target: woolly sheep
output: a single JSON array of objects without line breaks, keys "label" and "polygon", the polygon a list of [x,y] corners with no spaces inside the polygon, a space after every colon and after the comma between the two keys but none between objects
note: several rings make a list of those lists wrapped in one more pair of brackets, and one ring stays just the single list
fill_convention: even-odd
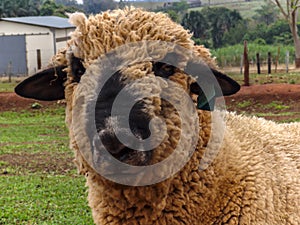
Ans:
[{"label": "woolly sheep", "polygon": [[[89,113],[85,100],[91,98],[90,91],[98,87],[93,77],[101,77],[102,57],[120,46],[141,41],[163,41],[176,44],[202,58],[194,63],[198,69],[205,62],[211,69],[223,92],[213,92],[216,96],[233,94],[239,90],[239,85],[224,74],[218,73],[214,60],[207,49],[202,46],[194,46],[190,33],[172,21],[164,14],[147,12],[140,9],[129,8],[107,12],[86,18],[83,14],[77,13],[70,15],[70,21],[77,26],[67,47],[59,52],[53,59],[52,66],[27,79],[16,87],[16,91],[20,96],[45,100],[55,100],[65,98],[67,103],[66,116],[72,148],[75,152],[75,161],[80,173],[86,176],[89,191],[88,198],[95,224],[247,224],[300,224],[300,166],[299,151],[299,124],[281,125],[262,119],[237,115],[233,113],[226,113],[226,127],[223,138],[219,139],[217,134],[223,125],[218,123],[214,124],[209,107],[203,107],[200,100],[209,101],[207,94],[204,99],[198,86],[194,83],[207,75],[202,70],[184,69],[192,60],[190,57],[184,58],[186,54],[176,53],[175,58],[181,66],[177,67],[151,59],[140,62],[134,60],[143,49],[125,52],[125,56],[121,54],[119,58],[126,66],[113,74],[101,91],[97,100],[95,116],[98,135],[109,152],[118,160],[133,166],[148,166],[163,160],[173,153],[180,140],[183,146],[187,146],[197,138],[195,150],[183,168],[172,176],[160,182],[143,186],[126,185],[111,181],[98,173],[95,168],[100,163],[90,158],[90,140],[84,136],[90,124],[83,126],[88,119],[80,117]],[[133,133],[141,139],[146,139],[150,135],[156,138],[163,136],[162,143],[150,151],[135,151],[124,146],[111,130],[111,126],[118,123],[117,119],[109,117],[109,110],[116,95],[125,85],[142,77],[146,83],[136,82],[136,93],[157,94],[137,102],[129,119]],[[168,79],[178,84],[180,88],[190,95],[197,107],[196,116],[182,113],[186,124],[190,128],[190,132],[181,132],[185,124],[179,114],[169,102],[158,97],[166,83],[158,77]],[[221,146],[217,147],[208,166],[199,169],[202,160],[205,156],[210,140],[221,141]],[[149,125],[150,119],[158,115],[166,124],[165,130],[156,123]],[[159,51],[159,56],[167,57],[168,51],[163,47],[152,51]],[[168,94],[171,100],[178,96],[176,88]],[[196,123],[199,123],[196,138],[192,134]],[[148,180],[153,178],[136,175],[141,179]],[[118,128],[117,132],[122,133],[122,128]],[[169,170],[168,166],[160,170]],[[121,106],[126,108],[126,103]]]}]

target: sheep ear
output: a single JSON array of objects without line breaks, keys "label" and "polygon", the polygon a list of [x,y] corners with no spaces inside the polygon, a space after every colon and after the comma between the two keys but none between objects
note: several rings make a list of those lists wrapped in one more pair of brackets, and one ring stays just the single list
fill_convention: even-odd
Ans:
[{"label": "sheep ear", "polygon": [[218,82],[219,85],[222,91],[222,93],[218,93],[218,96],[227,96],[232,95],[236,93],[240,90],[240,86],[237,82],[226,75],[214,69],[211,69],[211,70],[213,73]]},{"label": "sheep ear", "polygon": [[64,83],[67,76],[66,72],[64,72],[65,66],[56,66],[58,67],[53,67],[42,71],[26,79],[16,86],[15,91],[20,96],[27,98],[32,98],[38,100],[43,100],[48,101],[64,99]]},{"label": "sheep ear", "polygon": [[211,78],[211,74],[213,74],[217,81],[220,88],[215,88],[216,90],[216,97],[222,96],[226,96],[234,94],[240,90],[240,85],[235,81],[226,75],[212,68],[197,63],[189,62],[184,71],[189,74],[193,76],[198,77],[199,81],[198,83],[200,84],[204,82],[210,84],[214,84],[215,80]]},{"label": "sheep ear", "polygon": [[[184,71],[194,76],[201,75],[198,76],[199,82],[195,82],[190,85],[190,89],[191,93],[198,95],[197,102],[197,108],[203,110],[211,111],[214,110],[215,103],[216,97],[225,96],[234,94],[240,90],[240,85],[235,81],[226,75],[214,69],[207,67],[200,67],[194,64],[195,65],[189,65]],[[213,79],[211,76],[212,73],[216,79]]]}]

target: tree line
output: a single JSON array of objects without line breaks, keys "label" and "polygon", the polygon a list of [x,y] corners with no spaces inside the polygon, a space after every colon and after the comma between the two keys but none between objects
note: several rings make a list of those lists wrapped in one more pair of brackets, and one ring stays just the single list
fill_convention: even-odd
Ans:
[{"label": "tree line", "polygon": [[[207,47],[216,49],[227,46],[241,43],[245,40],[259,44],[276,44],[293,45],[293,40],[290,30],[289,25],[286,20],[280,18],[279,10],[275,7],[267,3],[257,10],[252,19],[243,19],[238,11],[229,9],[224,7],[205,7],[201,10],[193,11],[188,11],[189,6],[186,1],[179,1],[168,7],[160,8],[154,11],[165,11],[175,21],[182,24],[182,26],[193,32],[193,38],[197,44],[203,44]],[[39,16],[55,15],[57,16],[66,17],[65,12],[70,12],[81,11],[87,14],[93,14],[110,9],[114,9],[118,7],[124,7],[121,0],[118,4],[112,0],[83,0],[83,4],[78,4],[76,0],[0,0],[0,17]]]},{"label": "tree line", "polygon": [[193,37],[197,44],[203,44],[208,47],[216,49],[237,44],[242,44],[244,40],[258,44],[283,45],[293,45],[293,38],[287,21],[281,17],[278,9],[272,5],[266,3],[265,5],[255,11],[255,15],[249,19],[244,19],[237,10],[231,10],[225,7],[205,7],[200,10],[192,11],[194,10],[189,11],[184,7],[178,5],[179,7],[174,6],[163,10],[165,12],[169,14],[172,19],[191,31],[193,33]]},{"label": "tree line", "polygon": [[[162,7],[153,11],[162,11],[168,14],[170,18],[192,32],[194,40],[198,44],[204,44],[206,47],[215,49],[227,46],[243,43],[244,40],[257,44],[284,45],[295,45],[296,53],[296,58],[298,58],[300,68],[300,43],[299,37],[297,37],[299,26],[297,22],[299,5],[293,5],[295,1],[287,1],[288,10],[286,12],[278,0],[265,0],[265,4],[255,11],[255,15],[249,19],[244,19],[238,11],[229,9],[224,7],[204,7],[200,10],[194,11],[189,11],[189,4],[184,0],[172,4],[167,7]],[[110,9],[121,8],[125,6],[125,2],[121,0],[118,2],[111,0],[83,0],[83,4],[78,4],[76,0],[0,0],[0,17],[41,16],[53,15],[66,17],[65,12],[70,12],[81,11],[87,14],[95,14]]]},{"label": "tree line", "polygon": [[84,0],[82,4],[78,4],[76,0],[0,0],[0,18],[7,17],[37,16],[48,16],[53,15],[62,17],[66,17],[65,12],[69,12],[71,13],[77,11],[85,12],[87,14],[94,14],[110,9],[114,9],[118,7],[118,3],[111,0]]}]

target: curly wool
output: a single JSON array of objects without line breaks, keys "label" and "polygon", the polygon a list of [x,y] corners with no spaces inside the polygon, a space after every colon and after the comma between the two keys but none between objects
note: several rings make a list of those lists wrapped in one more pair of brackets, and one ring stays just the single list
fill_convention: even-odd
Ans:
[{"label": "curly wool", "polygon": [[[190,160],[181,171],[167,180],[154,185],[142,187],[130,187],[114,183],[103,178],[88,164],[81,154],[73,134],[74,129],[82,129],[72,127],[72,111],[76,100],[77,84],[66,82],[67,120],[70,130],[71,147],[75,150],[75,160],[80,172],[86,176],[89,190],[89,204],[92,209],[95,224],[161,224],[299,224],[299,197],[300,183],[299,158],[297,154],[300,148],[297,125],[280,125],[260,119],[239,116],[229,113],[227,121],[227,130],[219,153],[211,165],[204,171],[199,170],[199,166],[209,139],[211,135],[211,120],[210,113],[199,111],[199,123],[201,128],[197,148]],[[192,50],[202,57],[205,62],[210,65],[216,65],[208,50],[203,47],[195,47],[189,32],[173,22],[165,14],[145,12],[139,9],[126,9],[107,12],[87,18],[79,13],[71,15],[70,21],[74,23],[77,27],[69,43],[69,47],[76,56],[82,59],[86,68],[95,62],[98,57],[121,45],[142,40],[161,40],[171,42]],[[179,116],[164,102],[162,107],[166,109],[163,116],[172,120],[168,120],[168,139],[157,152],[171,152],[176,145],[180,136],[177,126],[180,120]],[[177,74],[171,78],[178,83],[186,90],[189,82],[183,74]],[[59,64],[67,59],[67,50],[65,49],[54,58],[55,63]]]}]

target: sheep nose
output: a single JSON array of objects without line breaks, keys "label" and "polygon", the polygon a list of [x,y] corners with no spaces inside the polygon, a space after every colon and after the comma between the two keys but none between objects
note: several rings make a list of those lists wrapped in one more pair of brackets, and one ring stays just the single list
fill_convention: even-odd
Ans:
[{"label": "sheep nose", "polygon": [[[107,117],[104,123],[101,121],[96,125],[98,130],[98,134],[100,138],[102,143],[108,151],[112,154],[118,154],[122,151],[127,147],[134,149],[138,149],[143,148],[141,141],[147,138],[151,135],[149,128],[149,124],[150,120],[148,114],[140,112],[138,108],[142,106],[138,106],[133,108],[129,118],[117,117]],[[129,128],[123,122],[128,120]]]},{"label": "sheep nose", "polygon": [[112,154],[117,154],[121,152],[124,148],[125,147],[118,139],[114,133],[109,130],[102,130],[99,132],[99,136],[101,139],[102,143],[108,151]]},{"label": "sheep nose", "polygon": [[[139,166],[145,166],[150,160],[152,155],[151,151],[142,151],[138,150],[140,146],[138,142],[137,144],[136,142],[131,140],[130,138],[126,139],[126,134],[125,137],[125,142],[123,143],[117,138],[123,135],[124,135],[125,130],[122,128],[117,128],[117,132],[110,127],[102,130],[98,132],[101,141],[107,151],[114,157],[118,160],[122,162],[130,165]],[[139,137],[138,139],[142,138],[135,131],[135,136]]]}]

